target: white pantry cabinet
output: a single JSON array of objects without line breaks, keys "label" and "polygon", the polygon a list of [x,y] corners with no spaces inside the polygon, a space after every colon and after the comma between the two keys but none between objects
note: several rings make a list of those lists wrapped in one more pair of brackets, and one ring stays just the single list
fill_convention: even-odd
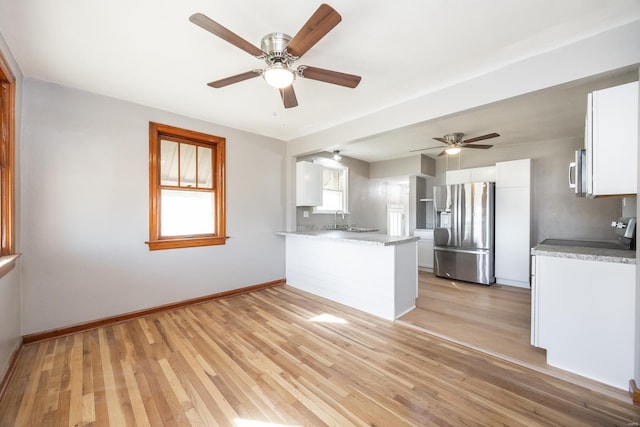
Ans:
[{"label": "white pantry cabinet", "polygon": [[585,138],[587,170],[587,197],[594,198],[599,196],[637,194],[637,161],[638,139],[638,81],[597,91],[588,95],[588,102],[585,133]]},{"label": "white pantry cabinet", "polygon": [[626,390],[628,382],[634,375],[635,329],[635,268],[634,264],[534,255],[532,262],[534,266],[532,301],[532,345],[547,349],[547,364]]},{"label": "white pantry cabinet", "polygon": [[529,265],[530,257],[530,238],[531,192],[530,188],[531,174],[531,159],[522,159],[496,163],[495,227],[495,274],[497,283],[527,288],[531,285],[529,283],[530,269]]},{"label": "white pantry cabinet", "polygon": [[305,161],[296,162],[296,206],[322,206],[323,198],[323,187],[322,183],[323,173],[323,169],[322,165],[316,163]]}]

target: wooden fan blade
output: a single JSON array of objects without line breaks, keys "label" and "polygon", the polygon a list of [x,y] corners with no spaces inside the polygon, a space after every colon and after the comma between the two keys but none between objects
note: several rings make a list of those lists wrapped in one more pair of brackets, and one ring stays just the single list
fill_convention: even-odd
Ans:
[{"label": "wooden fan blade", "polygon": [[429,148],[424,148],[420,149],[410,150],[410,152],[414,152],[430,150],[435,149],[441,149],[441,147],[427,147]]},{"label": "wooden fan blade", "polygon": [[446,144],[450,144],[450,142],[443,138],[433,138],[433,139],[441,142]]},{"label": "wooden fan blade", "polygon": [[207,85],[214,88],[220,88],[236,83],[261,75],[261,70],[254,70],[239,74],[222,79],[208,83]]},{"label": "wooden fan blade", "polygon": [[463,145],[462,148],[481,149],[488,149],[494,146],[492,145],[475,144],[473,145]]},{"label": "wooden fan blade", "polygon": [[465,144],[472,143],[478,141],[484,140],[501,136],[497,133],[491,133],[485,135],[473,138],[471,138],[463,141],[461,142]]},{"label": "wooden fan blade", "polygon": [[215,21],[200,13],[195,13],[188,19],[193,23],[217,36],[252,55],[258,57],[266,54],[260,49]]},{"label": "wooden fan blade", "polygon": [[446,151],[447,150],[443,150],[442,152],[437,155],[439,156],[443,156],[447,154]]},{"label": "wooden fan blade", "polygon": [[285,108],[292,108],[298,106],[297,99],[292,85],[285,88],[279,89],[280,94],[282,98],[283,102]]},{"label": "wooden fan blade", "polygon": [[338,24],[341,20],[340,14],[327,4],[322,4],[303,26],[288,44],[287,49],[289,54],[298,58],[303,55],[322,38]]},{"label": "wooden fan blade", "polygon": [[338,72],[309,66],[301,66],[297,68],[302,77],[315,80],[352,88],[356,88],[361,80],[360,76]]}]

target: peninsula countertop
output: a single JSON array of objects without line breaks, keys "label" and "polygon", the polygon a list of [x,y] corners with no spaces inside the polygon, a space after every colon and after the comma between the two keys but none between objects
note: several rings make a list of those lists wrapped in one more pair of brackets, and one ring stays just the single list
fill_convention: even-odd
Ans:
[{"label": "peninsula countertop", "polygon": [[309,231],[302,231],[292,232],[282,231],[276,232],[276,235],[285,236],[293,236],[310,239],[328,239],[342,241],[349,243],[377,246],[386,246],[399,245],[420,240],[418,236],[397,236],[372,232],[354,232],[342,230],[311,230]]},{"label": "peninsula countertop", "polygon": [[531,249],[531,255],[549,256],[554,257],[596,261],[629,264],[636,264],[636,250],[598,248],[578,246],[568,246],[540,244]]}]

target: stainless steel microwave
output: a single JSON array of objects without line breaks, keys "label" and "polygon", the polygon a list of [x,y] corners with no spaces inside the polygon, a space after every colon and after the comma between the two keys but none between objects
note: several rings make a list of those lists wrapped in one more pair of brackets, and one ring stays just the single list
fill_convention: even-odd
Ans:
[{"label": "stainless steel microwave", "polygon": [[575,161],[570,163],[569,168],[569,187],[575,190],[576,197],[585,197],[587,192],[587,176],[586,153],[586,149],[581,149],[575,151]]}]

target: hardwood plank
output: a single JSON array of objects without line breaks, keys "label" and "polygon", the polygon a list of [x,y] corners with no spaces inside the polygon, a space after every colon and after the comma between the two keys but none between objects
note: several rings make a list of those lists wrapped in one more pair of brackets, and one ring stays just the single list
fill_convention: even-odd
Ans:
[{"label": "hardwood plank", "polygon": [[[625,425],[640,422],[640,409],[627,402],[430,335],[398,322],[389,322],[285,286],[271,288],[150,315],[125,322],[25,346],[17,362],[15,372],[0,403],[0,426],[63,425],[204,425],[237,426],[240,420],[285,425],[395,426],[436,425]],[[519,306],[518,297],[510,293],[499,300]],[[461,307],[478,297],[468,288]],[[496,316],[509,316],[506,310]]]},{"label": "hardwood plank", "polygon": [[419,272],[419,295],[416,309],[402,317],[399,321],[414,326],[418,329],[442,338],[491,354],[553,376],[596,389],[601,392],[614,397],[627,400],[623,392],[616,388],[546,365],[546,351],[530,345],[530,290],[516,287],[496,285],[485,286],[436,277],[433,273]]},{"label": "hardwood plank", "polygon": [[113,316],[74,325],[26,335],[23,336],[23,343],[27,344],[85,331],[126,321],[170,310],[202,303],[213,300],[241,294],[276,286],[282,286],[286,281],[283,279],[273,281],[232,290],[186,300]]}]

